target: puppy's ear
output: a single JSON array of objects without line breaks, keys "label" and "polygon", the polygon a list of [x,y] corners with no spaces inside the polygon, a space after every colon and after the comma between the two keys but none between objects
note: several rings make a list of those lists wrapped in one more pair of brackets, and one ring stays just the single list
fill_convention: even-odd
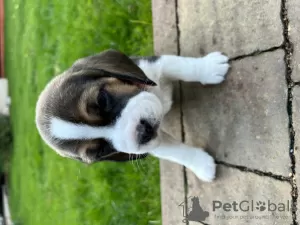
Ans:
[{"label": "puppy's ear", "polygon": [[129,154],[121,152],[115,152],[117,153],[112,153],[112,154],[102,158],[101,161],[117,161],[119,162],[132,161],[145,158],[149,155],[147,154],[143,154],[139,155],[135,154]]},{"label": "puppy's ear", "polygon": [[153,86],[157,85],[153,81],[149,80],[142,70],[127,56],[119,51],[113,50],[108,50],[98,54],[94,55],[83,58],[78,60],[72,65],[71,69],[71,73],[75,75],[83,75],[108,77],[112,77],[124,80],[131,81],[129,82],[144,84]]}]

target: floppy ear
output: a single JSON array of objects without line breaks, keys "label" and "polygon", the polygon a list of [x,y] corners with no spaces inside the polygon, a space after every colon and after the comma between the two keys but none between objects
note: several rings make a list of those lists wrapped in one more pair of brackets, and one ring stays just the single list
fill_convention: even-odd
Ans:
[{"label": "floppy ear", "polygon": [[117,161],[119,162],[132,161],[145,158],[149,155],[147,154],[143,154],[139,155],[135,154],[129,154],[121,152],[116,152],[102,158],[100,161]]},{"label": "floppy ear", "polygon": [[142,70],[127,56],[119,51],[113,50],[107,50],[101,53],[91,56],[86,57],[78,60],[73,64],[71,68],[71,72],[75,75],[90,75],[106,77],[113,77],[133,82],[155,86],[155,82],[149,80]]}]

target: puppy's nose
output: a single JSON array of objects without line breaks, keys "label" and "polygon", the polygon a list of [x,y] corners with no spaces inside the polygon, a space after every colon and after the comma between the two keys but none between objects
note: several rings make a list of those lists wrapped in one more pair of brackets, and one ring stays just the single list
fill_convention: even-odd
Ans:
[{"label": "puppy's nose", "polygon": [[157,131],[158,125],[152,125],[151,123],[144,119],[142,119],[137,127],[137,135],[138,143],[142,145],[147,143],[151,140],[156,137],[157,133]]}]

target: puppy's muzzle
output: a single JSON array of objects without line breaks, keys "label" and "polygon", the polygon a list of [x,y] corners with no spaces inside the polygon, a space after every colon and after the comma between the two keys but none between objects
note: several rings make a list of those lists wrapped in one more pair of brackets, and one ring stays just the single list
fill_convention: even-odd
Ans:
[{"label": "puppy's muzzle", "polygon": [[160,142],[159,134],[159,124],[162,119],[163,115],[163,107],[161,102],[159,98],[152,93],[144,91],[131,98],[128,102],[125,108],[124,108],[120,117],[117,121],[115,125],[114,131],[112,134],[112,141],[116,149],[123,152],[128,153],[136,153],[141,154],[146,153],[150,150],[157,146]]},{"label": "puppy's muzzle", "polygon": [[137,136],[138,144],[141,145],[146,144],[156,137],[157,136],[157,132],[159,124],[154,124],[149,121],[145,119],[141,119],[140,122],[137,127]]}]

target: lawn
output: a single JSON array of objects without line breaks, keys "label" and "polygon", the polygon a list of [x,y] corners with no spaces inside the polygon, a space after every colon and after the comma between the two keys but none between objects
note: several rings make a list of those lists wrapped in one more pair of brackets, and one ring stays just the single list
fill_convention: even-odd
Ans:
[{"label": "lawn", "polygon": [[115,48],[132,55],[152,55],[152,47],[151,0],[12,0],[6,0],[5,5],[6,21],[5,25],[6,49],[5,53],[6,75],[9,79],[12,102],[11,116],[14,141],[13,146],[13,152],[10,165],[10,189],[12,214],[16,224],[32,225],[132,225],[161,224],[160,205],[159,174],[158,160],[153,158],[137,162],[118,164],[110,162],[100,163],[88,166],[77,162],[59,157],[42,142],[37,132],[34,121],[35,105],[38,95],[49,80],[72,64],[77,58],[96,53],[108,48]]}]

